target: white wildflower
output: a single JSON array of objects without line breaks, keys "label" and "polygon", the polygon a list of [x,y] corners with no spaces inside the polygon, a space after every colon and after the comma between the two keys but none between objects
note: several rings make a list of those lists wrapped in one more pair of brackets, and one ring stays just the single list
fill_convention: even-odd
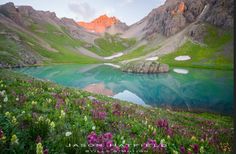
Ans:
[{"label": "white wildflower", "polygon": [[6,103],[8,101],[8,97],[6,95],[3,101],[4,102]]},{"label": "white wildflower", "polygon": [[97,128],[94,126],[93,125],[92,130],[95,130]]},{"label": "white wildflower", "polygon": [[84,120],[86,123],[87,120],[87,116],[84,116]]},{"label": "white wildflower", "polygon": [[32,105],[37,105],[37,102],[36,101],[32,101]]},{"label": "white wildflower", "polygon": [[72,135],[72,132],[67,132],[66,131],[65,136],[69,137],[68,136]]},{"label": "white wildflower", "polygon": [[55,123],[52,121],[50,124],[50,128],[54,129],[55,127]]}]

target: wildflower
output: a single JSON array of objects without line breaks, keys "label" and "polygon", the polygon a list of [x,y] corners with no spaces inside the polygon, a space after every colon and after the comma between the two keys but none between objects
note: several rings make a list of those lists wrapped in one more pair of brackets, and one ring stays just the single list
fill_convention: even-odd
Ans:
[{"label": "wildflower", "polygon": [[84,120],[86,123],[87,120],[87,116],[84,116]]},{"label": "wildflower", "polygon": [[70,137],[68,136],[72,135],[72,132],[67,132],[66,131],[65,136]]},{"label": "wildflower", "polygon": [[5,116],[8,118],[12,117],[11,116],[11,113],[9,112],[5,112]]},{"label": "wildflower", "polygon": [[47,118],[46,121],[49,125],[51,121],[51,120]]},{"label": "wildflower", "polygon": [[197,140],[195,136],[192,136],[191,139],[192,141],[196,141]]},{"label": "wildflower", "polygon": [[113,150],[112,152],[116,153],[120,152],[120,150],[119,146],[115,146],[114,145]]},{"label": "wildflower", "polygon": [[197,144],[195,144],[192,146],[194,153],[198,153],[199,151],[199,145]]},{"label": "wildflower", "polygon": [[97,128],[94,126],[93,125],[92,130],[95,130]]},{"label": "wildflower", "polygon": [[180,153],[183,154],[187,151],[186,150],[184,146],[181,146],[180,149]]},{"label": "wildflower", "polygon": [[122,147],[121,151],[124,153],[128,153],[129,151],[129,145],[127,143],[126,145]]},{"label": "wildflower", "polygon": [[43,121],[44,117],[43,119],[43,116],[40,116],[38,119],[38,121]]},{"label": "wildflower", "polygon": [[6,136],[4,134],[1,139],[0,137],[0,141],[3,141],[1,142],[6,143]]},{"label": "wildflower", "polygon": [[4,96],[6,92],[7,91],[3,90],[1,92],[0,90],[0,95],[3,96]]},{"label": "wildflower", "polygon": [[104,139],[107,140],[111,140],[113,136],[112,137],[112,133],[108,132],[109,133],[105,133],[103,136]]},{"label": "wildflower", "polygon": [[146,151],[147,150],[149,150],[147,149],[154,151],[152,152],[156,152],[157,151],[159,147],[157,143],[156,144],[156,140],[148,139],[149,140],[145,143],[143,145],[142,149]]},{"label": "wildflower", "polygon": [[2,105],[0,103],[0,108],[2,108]]},{"label": "wildflower", "polygon": [[31,105],[32,104],[33,105],[37,105],[37,102],[36,101],[32,101]]},{"label": "wildflower", "polygon": [[43,154],[43,147],[41,143],[39,143],[41,142],[37,143],[36,148],[36,154]]},{"label": "wildflower", "polygon": [[61,116],[60,114],[59,118],[64,118],[65,117],[65,113],[64,110],[61,110]]},{"label": "wildflower", "polygon": [[52,121],[50,124],[50,128],[53,129],[55,128],[55,123]]},{"label": "wildflower", "polygon": [[1,128],[0,130],[0,140],[4,135],[4,134]]},{"label": "wildflower", "polygon": [[167,146],[166,143],[165,139],[161,139],[160,144],[161,147],[163,148]]},{"label": "wildflower", "polygon": [[48,148],[47,150],[46,148],[43,152],[43,154],[48,154],[49,152]]},{"label": "wildflower", "polygon": [[93,109],[92,114],[94,119],[100,120],[104,120],[106,117],[107,113],[105,112],[94,110]]},{"label": "wildflower", "polygon": [[124,141],[123,139],[122,144],[125,144],[125,140]]},{"label": "wildflower", "polygon": [[166,130],[165,130],[167,135],[172,136],[173,136],[173,130],[170,128],[166,128]]},{"label": "wildflower", "polygon": [[53,102],[52,101],[52,99],[50,98],[45,100],[49,103]]},{"label": "wildflower", "polygon": [[96,134],[97,133],[91,132],[87,137],[88,144],[96,144],[98,140],[96,139],[98,138]]},{"label": "wildflower", "polygon": [[14,125],[17,124],[17,120],[15,116],[13,116],[12,119],[12,121],[11,121]]},{"label": "wildflower", "polygon": [[19,101],[19,98],[17,96],[16,101]]},{"label": "wildflower", "polygon": [[14,135],[16,134],[12,135],[11,140],[11,144],[18,144],[18,139],[16,135]]},{"label": "wildflower", "polygon": [[8,97],[6,95],[3,101],[4,102],[6,102],[4,103],[8,102]]},{"label": "wildflower", "polygon": [[156,122],[156,123],[158,127],[163,128],[168,128],[169,126],[168,121],[165,119],[161,119]]},{"label": "wildflower", "polygon": [[22,111],[22,114],[25,114],[25,111]]},{"label": "wildflower", "polygon": [[175,150],[173,150],[172,153],[175,154],[180,154]]},{"label": "wildflower", "polygon": [[200,153],[205,153],[204,147],[202,145],[200,148]]}]

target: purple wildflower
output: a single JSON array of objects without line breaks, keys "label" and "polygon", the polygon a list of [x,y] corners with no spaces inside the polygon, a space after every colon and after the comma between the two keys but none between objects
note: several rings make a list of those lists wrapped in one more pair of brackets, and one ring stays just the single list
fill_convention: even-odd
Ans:
[{"label": "purple wildflower", "polygon": [[170,128],[166,128],[166,134],[170,136],[173,136],[173,130]]},{"label": "purple wildflower", "polygon": [[160,146],[162,145],[158,145],[156,141],[157,140],[148,139],[148,141],[147,142],[143,144],[142,149],[142,150],[146,151],[149,150],[153,152],[155,152],[160,151],[164,148]]},{"label": "purple wildflower", "polygon": [[199,145],[198,144],[195,144],[192,146],[194,153],[199,153]]},{"label": "purple wildflower", "polygon": [[112,152],[116,153],[120,152],[120,147],[118,146],[114,146],[112,150]]},{"label": "purple wildflower", "polygon": [[46,148],[43,152],[43,154],[48,154],[49,152],[48,148],[47,150]]},{"label": "purple wildflower", "polygon": [[123,146],[121,150],[123,154],[124,153],[128,153],[129,151],[129,145],[127,144]]},{"label": "purple wildflower", "polygon": [[97,136],[96,133],[92,132],[88,135],[87,140],[88,140],[88,144],[96,144],[97,140]]},{"label": "purple wildflower", "polygon": [[183,154],[187,151],[186,150],[184,146],[182,145],[180,148],[180,153]]},{"label": "purple wildflower", "polygon": [[168,121],[165,119],[161,119],[159,120],[158,120],[156,124],[157,124],[158,127],[163,128],[168,128]]},{"label": "purple wildflower", "polygon": [[111,140],[113,136],[112,137],[112,133],[105,133],[103,136],[105,140]]},{"label": "purple wildflower", "polygon": [[92,113],[93,118],[99,120],[104,120],[106,117],[107,113],[105,112],[100,111],[96,110],[93,110]]},{"label": "purple wildflower", "polygon": [[1,128],[0,130],[0,140],[4,135],[4,134]]}]

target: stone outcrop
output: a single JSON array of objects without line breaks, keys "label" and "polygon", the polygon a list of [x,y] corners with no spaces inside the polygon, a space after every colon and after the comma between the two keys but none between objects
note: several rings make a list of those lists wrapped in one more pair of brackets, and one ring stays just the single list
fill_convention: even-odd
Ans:
[{"label": "stone outcrop", "polygon": [[136,73],[145,73],[149,74],[158,73],[164,73],[169,71],[169,66],[166,64],[162,64],[158,62],[154,61],[136,61],[134,62],[130,62],[126,64],[121,66],[121,70],[125,72]]},{"label": "stone outcrop", "polygon": [[125,23],[118,21],[118,22],[109,27],[106,28],[105,32],[109,33],[110,34],[122,34],[124,32],[128,29],[128,27]]},{"label": "stone outcrop", "polygon": [[[172,36],[179,32],[185,28],[190,24],[197,21],[202,22],[208,23],[222,28],[233,28],[233,17],[234,7],[233,0],[167,0],[163,5],[159,7],[154,9],[144,18],[140,21],[132,25],[129,29],[130,32],[134,27],[136,32],[138,28],[138,33],[144,33],[142,39],[148,40],[155,37],[154,36],[162,35],[168,37]],[[203,11],[206,6],[208,6],[208,10],[202,15]]]}]

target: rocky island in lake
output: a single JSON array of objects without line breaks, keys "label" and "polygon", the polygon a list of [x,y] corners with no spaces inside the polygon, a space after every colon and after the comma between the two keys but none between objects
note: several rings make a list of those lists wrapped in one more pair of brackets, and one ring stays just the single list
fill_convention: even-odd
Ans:
[{"label": "rocky island in lake", "polygon": [[124,64],[121,66],[121,70],[125,72],[136,73],[149,73],[147,74],[156,73],[165,73],[169,71],[169,66],[166,64],[162,64],[156,61],[133,61],[135,62],[130,62],[126,64]]}]

